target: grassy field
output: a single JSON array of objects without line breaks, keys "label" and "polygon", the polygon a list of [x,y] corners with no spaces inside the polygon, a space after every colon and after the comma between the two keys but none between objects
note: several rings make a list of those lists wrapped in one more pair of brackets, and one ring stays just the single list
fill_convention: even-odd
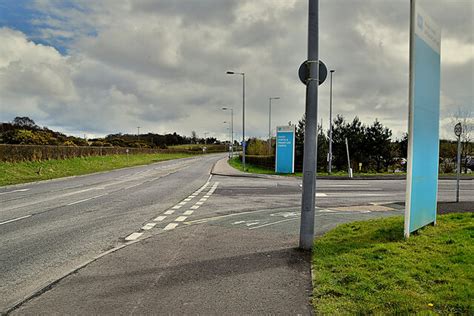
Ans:
[{"label": "grassy field", "polygon": [[69,176],[86,174],[95,172],[104,171],[126,167],[147,164],[155,162],[195,156],[194,155],[177,153],[179,154],[147,154],[123,155],[93,156],[87,157],[83,157],[61,160],[36,161],[20,162],[16,163],[0,162],[0,186],[64,177]]},{"label": "grassy field", "polygon": [[454,213],[438,217],[437,226],[429,226],[422,229],[407,240],[403,239],[403,217],[397,217],[344,224],[315,240],[313,255],[313,306],[316,314],[338,315],[355,314],[391,314],[423,314],[457,314],[474,315],[474,213]]}]

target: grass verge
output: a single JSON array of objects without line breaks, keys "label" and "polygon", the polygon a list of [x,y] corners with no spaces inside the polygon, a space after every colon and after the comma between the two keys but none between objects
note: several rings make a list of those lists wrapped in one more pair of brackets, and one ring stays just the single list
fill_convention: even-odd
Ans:
[{"label": "grass verge", "polygon": [[313,254],[313,305],[316,314],[340,315],[351,314],[474,314],[474,230],[474,213],[456,213],[439,216],[437,226],[429,226],[422,229],[407,240],[403,239],[403,217],[396,217],[344,224],[315,240]]},{"label": "grass verge", "polygon": [[62,160],[30,161],[13,163],[5,162],[0,162],[0,186],[30,182],[57,178],[76,175],[80,175],[97,172],[145,164],[174,159],[190,157],[195,155],[176,153],[170,154],[166,153],[158,154],[115,155],[100,156],[80,157]]}]

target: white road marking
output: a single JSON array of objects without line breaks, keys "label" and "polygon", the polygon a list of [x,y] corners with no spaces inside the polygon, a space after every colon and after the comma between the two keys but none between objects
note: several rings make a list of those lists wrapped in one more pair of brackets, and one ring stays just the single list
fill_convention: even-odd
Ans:
[{"label": "white road marking", "polygon": [[182,208],[181,207],[183,206],[181,205],[176,205],[171,208],[175,210]]},{"label": "white road marking", "polygon": [[25,192],[31,189],[18,189],[16,190],[5,192],[1,192],[0,195],[5,194],[19,192]]},{"label": "white road marking", "polygon": [[191,198],[187,198],[182,201],[188,202],[192,199]]},{"label": "white road marking", "polygon": [[249,230],[256,229],[268,226],[277,224],[289,221],[297,220],[299,218],[288,218],[290,219],[280,220],[282,221],[273,222],[261,225],[260,226],[250,227]]},{"label": "white road marking", "polygon": [[23,219],[31,217],[33,215],[27,215],[25,216],[24,216],[16,218],[2,222],[0,222],[0,226],[1,225],[17,221]]},{"label": "white road marking", "polygon": [[130,189],[134,187],[136,187],[142,184],[143,183],[137,183],[139,184],[132,185],[124,188],[125,190]]},{"label": "white road marking", "polygon": [[174,220],[177,222],[184,222],[186,220],[187,216],[180,216]]},{"label": "white road marking", "polygon": [[148,223],[141,228],[144,230],[149,230],[153,228],[156,224],[157,223]]},{"label": "white road marking", "polygon": [[167,225],[164,229],[165,230],[171,230],[175,228],[180,224],[177,223],[171,223]]},{"label": "white road marking", "polygon": [[170,215],[174,213],[174,210],[169,210],[163,213],[166,215]]},{"label": "white road marking", "polygon": [[127,241],[132,241],[138,239],[142,234],[143,236],[143,233],[139,233],[135,232],[131,234],[124,239]]},{"label": "white road marking", "polygon": [[162,221],[168,216],[159,216],[155,218],[154,221]]},{"label": "white road marking", "polygon": [[201,206],[197,205],[194,205],[189,208],[193,210],[200,208],[199,207]]},{"label": "white road marking", "polygon": [[98,198],[99,197],[106,195],[107,194],[103,194],[101,195],[100,195],[89,198],[77,201],[67,204],[67,206],[69,206],[84,202],[94,199]]},{"label": "white road marking", "polygon": [[316,197],[326,197],[327,195],[328,194],[322,193],[316,193]]},{"label": "white road marking", "polygon": [[200,199],[200,201],[205,202],[208,198],[203,197],[203,198]]},{"label": "white road marking", "polygon": [[177,204],[182,206],[186,204],[188,202],[181,201],[183,202],[181,202]]},{"label": "white road marking", "polygon": [[201,205],[205,202],[201,201],[199,201],[194,204],[196,205]]},{"label": "white road marking", "polygon": [[256,220],[258,221],[254,221],[247,223],[246,224],[247,228],[248,227],[260,224],[260,221]]},{"label": "white road marking", "polygon": [[194,211],[193,210],[189,210],[187,211],[186,211],[182,214],[185,215],[192,215]]},{"label": "white road marking", "polygon": [[209,198],[211,196],[209,195],[204,195],[203,198]]},{"label": "white road marking", "polygon": [[237,222],[233,222],[232,225],[236,225],[241,224],[246,222],[244,221],[235,221]]}]

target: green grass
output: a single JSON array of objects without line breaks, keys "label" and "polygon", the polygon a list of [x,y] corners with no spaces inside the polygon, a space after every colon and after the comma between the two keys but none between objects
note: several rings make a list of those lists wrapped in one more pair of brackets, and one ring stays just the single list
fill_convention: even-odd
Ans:
[{"label": "green grass", "polygon": [[176,153],[171,154],[165,153],[158,154],[144,154],[128,155],[115,155],[101,156],[81,157],[62,160],[32,161],[12,163],[4,162],[0,162],[0,186],[50,179],[76,175],[79,175],[133,166],[147,164],[155,162],[195,156],[190,154]]},{"label": "green grass", "polygon": [[407,240],[403,239],[403,217],[396,217],[344,224],[315,240],[313,252],[313,305],[316,314],[338,315],[357,314],[402,314],[459,314],[474,315],[474,213],[457,213],[438,216],[437,226],[426,226]]},{"label": "green grass", "polygon": [[[246,172],[260,174],[275,174],[274,170],[264,168],[254,165],[246,163]],[[236,169],[240,171],[243,171],[243,166],[239,158],[238,157],[234,157],[234,158],[228,160],[229,165]]]}]

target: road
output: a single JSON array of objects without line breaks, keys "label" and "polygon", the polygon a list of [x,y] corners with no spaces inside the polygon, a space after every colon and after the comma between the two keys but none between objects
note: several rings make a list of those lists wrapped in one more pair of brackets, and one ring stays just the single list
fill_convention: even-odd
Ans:
[{"label": "road", "polygon": [[208,178],[211,167],[222,155],[175,160],[143,166],[90,175],[4,188],[0,188],[0,237],[2,241],[0,245],[0,311],[15,303],[98,255],[123,243],[131,231],[165,210],[205,183]]},{"label": "road", "polygon": [[[260,178],[217,176],[209,176],[210,169],[222,154],[179,160],[91,175],[4,188],[0,192],[1,205],[0,218],[0,254],[2,262],[0,268],[0,310],[5,310],[45,286],[99,256],[105,255],[92,264],[91,270],[133,263],[127,270],[132,270],[139,266],[136,242],[153,236],[160,245],[160,258],[152,257],[158,263],[163,259],[163,279],[169,284],[184,284],[167,289],[168,298],[190,300],[195,291],[190,292],[182,280],[187,273],[192,280],[201,271],[203,258],[207,258],[207,262],[219,262],[224,270],[234,262],[213,258],[222,244],[234,249],[232,259],[245,260],[249,255],[259,251],[274,249],[273,255],[285,257],[280,250],[297,242],[301,193],[301,179],[289,177],[264,177]],[[316,234],[321,234],[342,222],[402,214],[405,189],[405,180],[317,180]],[[86,298],[79,299],[87,290],[83,289],[70,298],[70,291],[50,291],[21,307],[32,312],[54,310],[59,313],[68,313],[73,310],[87,313],[112,312],[110,305],[84,311]],[[166,297],[157,298],[151,294],[146,294],[146,281],[139,293],[126,293],[133,299],[134,295],[139,295],[130,312],[148,312],[154,309],[139,309],[149,301],[166,305]],[[453,201],[455,180],[439,180],[439,201]],[[474,180],[463,180],[461,186],[461,200],[474,202]],[[218,311],[223,302],[216,293],[195,300],[212,300],[202,305],[212,309],[206,311]],[[107,281],[103,280],[103,288],[111,297],[118,288],[122,290],[116,297],[123,295],[123,288],[115,283],[107,290]],[[235,277],[235,283],[241,282],[242,272],[226,270],[223,274],[229,280]],[[164,308],[163,312],[197,313],[196,309],[186,310],[184,302],[180,309]],[[210,282],[214,270],[206,272],[206,276],[196,282]],[[57,306],[41,305],[42,299],[48,297]],[[273,302],[277,312],[283,310],[285,302]],[[238,235],[242,234],[250,236],[255,233],[255,238],[246,241]],[[115,250],[127,245],[124,250],[108,254],[107,250]],[[173,274],[173,267],[184,270],[179,275]],[[236,311],[245,312],[245,306],[236,306]],[[122,275],[129,284],[135,282]],[[86,301],[91,301],[94,296],[89,294]],[[117,312],[128,313],[117,306]],[[215,291],[224,290],[213,284]],[[240,239],[242,244],[230,245]],[[274,245],[278,238],[283,244]],[[140,258],[145,266],[146,259]],[[264,266],[269,264],[258,261]]]}]

